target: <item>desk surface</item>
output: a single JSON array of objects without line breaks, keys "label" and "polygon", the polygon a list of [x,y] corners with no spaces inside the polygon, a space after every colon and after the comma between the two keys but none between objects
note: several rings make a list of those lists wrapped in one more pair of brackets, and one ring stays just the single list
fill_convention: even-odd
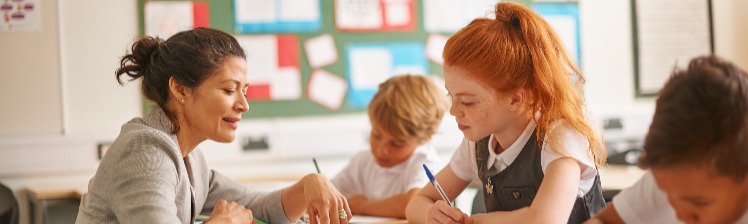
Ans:
[{"label": "desk surface", "polygon": [[[625,188],[635,183],[640,177],[644,175],[646,171],[634,166],[612,165],[608,165],[599,171],[601,179],[601,185],[604,190],[619,189]],[[56,199],[79,198],[88,191],[86,183],[81,183],[77,186],[27,186],[26,191],[32,199],[46,200],[49,199]],[[290,185],[303,177],[301,176],[286,176],[284,177],[262,178],[249,178],[237,179],[241,182],[256,189],[267,190],[278,189]]]},{"label": "desk surface", "polygon": [[639,168],[635,166],[617,165],[607,165],[599,171],[601,182],[601,186],[603,190],[618,190],[626,188],[632,185],[638,181],[646,172],[646,171]]}]

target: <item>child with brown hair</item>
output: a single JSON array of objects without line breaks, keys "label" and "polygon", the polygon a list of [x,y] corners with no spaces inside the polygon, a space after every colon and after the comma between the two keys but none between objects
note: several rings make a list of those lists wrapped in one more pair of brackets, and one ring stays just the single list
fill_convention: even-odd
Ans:
[{"label": "child with brown hair", "polygon": [[348,200],[351,210],[355,214],[404,218],[407,203],[428,180],[423,172],[422,163],[435,168],[441,165],[434,149],[428,142],[436,132],[448,105],[448,101],[444,93],[428,77],[415,75],[404,75],[393,77],[379,85],[379,89],[368,106],[368,113],[372,128],[370,134],[371,151],[363,151],[354,156],[346,167],[330,181]]},{"label": "child with brown hair", "polygon": [[577,67],[565,51],[561,41],[547,22],[530,9],[518,3],[502,2],[495,5],[495,19],[477,18],[449,38],[443,51],[445,84],[452,98],[450,110],[465,138],[448,165],[435,176],[449,200],[453,200],[474,180],[481,180],[487,213],[469,216],[443,200],[434,186],[426,185],[407,207],[407,221],[418,223],[582,223],[604,206],[597,169],[605,162],[604,147],[600,138],[588,122],[584,108],[584,98],[578,85],[585,82]]},{"label": "child with brown hair", "polygon": [[640,167],[651,169],[637,183],[618,194],[613,201],[592,219],[588,223],[704,223],[748,223],[748,74],[730,63],[713,56],[694,58],[686,70],[676,71],[660,92],[653,120],[643,146],[644,151],[639,161]]}]

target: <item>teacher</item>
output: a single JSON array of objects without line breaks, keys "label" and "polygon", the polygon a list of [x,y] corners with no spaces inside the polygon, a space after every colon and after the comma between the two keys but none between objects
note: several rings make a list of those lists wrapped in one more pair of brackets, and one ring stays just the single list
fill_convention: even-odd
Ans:
[{"label": "teacher", "polygon": [[310,174],[288,188],[272,192],[261,192],[255,191],[213,170],[208,169],[203,153],[196,146],[206,140],[229,143],[235,139],[235,133],[243,113],[249,111],[245,95],[248,87],[246,57],[244,52],[234,37],[221,31],[207,28],[197,28],[176,34],[165,41],[156,37],[144,37],[133,44],[130,53],[121,58],[120,66],[116,71],[117,82],[123,84],[122,75],[130,76],[128,81],[142,79],[142,94],[156,105],[144,117],[132,119],[121,127],[121,132],[102,159],[95,175],[89,182],[88,191],[82,198],[76,223],[193,223],[197,214],[213,212],[206,223],[250,223],[254,216],[273,223],[293,223],[306,212],[310,214],[312,223],[348,223],[351,213],[346,200],[330,183],[324,175]]}]

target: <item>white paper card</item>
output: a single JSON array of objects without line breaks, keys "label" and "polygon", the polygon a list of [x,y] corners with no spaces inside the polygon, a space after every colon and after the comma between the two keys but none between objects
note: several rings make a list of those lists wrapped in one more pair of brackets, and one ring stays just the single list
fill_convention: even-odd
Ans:
[{"label": "white paper card", "polygon": [[278,61],[277,40],[276,36],[272,35],[259,35],[257,36],[238,36],[236,37],[240,45],[245,51],[247,58],[248,82],[253,83],[261,82],[264,83],[271,82],[272,76],[277,70]]},{"label": "white paper card", "polygon": [[344,79],[340,77],[323,70],[317,70],[312,75],[309,82],[308,91],[308,95],[311,100],[320,104],[331,110],[336,110],[340,108],[344,99],[347,89],[347,85]]},{"label": "white paper card", "polygon": [[333,37],[329,34],[325,34],[310,39],[305,42],[304,47],[310,64],[312,68],[319,68],[328,65],[333,64],[338,59],[337,51]]},{"label": "white paper card", "polygon": [[386,21],[389,26],[401,26],[410,23],[411,17],[411,13],[408,1],[400,0],[386,0],[387,4],[386,5]]},{"label": "white paper card", "polygon": [[145,7],[144,11],[145,15],[145,34],[148,36],[157,36],[161,38],[166,39],[180,31],[191,29],[193,25],[193,2],[176,2],[150,1],[145,3]]},{"label": "white paper card", "polygon": [[382,10],[379,0],[335,0],[335,21],[338,28],[344,29],[348,28],[359,29],[375,29],[383,26]]},{"label": "white paper card", "polygon": [[391,53],[387,49],[375,48],[360,48],[351,51],[350,56],[351,78],[352,88],[357,89],[376,89],[379,84],[392,76],[392,67],[393,59]]},{"label": "white paper card", "polygon": [[273,77],[271,89],[271,98],[275,100],[291,100],[300,98],[302,93],[301,88],[301,78],[300,71],[296,68],[281,68],[276,71]]},{"label": "white paper card", "polygon": [[[320,16],[320,9],[319,0],[280,0],[280,16],[281,20],[290,21],[300,21],[319,20]],[[273,1],[265,0],[271,2]]]},{"label": "white paper card", "polygon": [[443,51],[446,43],[448,39],[445,35],[433,34],[428,37],[426,45],[426,50],[427,58],[432,61],[439,64],[443,64]]},{"label": "white paper card", "polygon": [[272,0],[234,0],[236,9],[235,11],[238,22],[243,23],[272,22],[277,21],[276,10],[276,1]]}]

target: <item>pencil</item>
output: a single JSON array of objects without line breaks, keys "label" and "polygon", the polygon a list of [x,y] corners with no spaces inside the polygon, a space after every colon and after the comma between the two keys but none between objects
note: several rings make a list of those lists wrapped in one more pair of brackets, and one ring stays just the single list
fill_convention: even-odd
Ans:
[{"label": "pencil", "polygon": [[319,167],[317,163],[316,158],[313,158],[313,162],[315,167],[318,174],[321,174]]}]

